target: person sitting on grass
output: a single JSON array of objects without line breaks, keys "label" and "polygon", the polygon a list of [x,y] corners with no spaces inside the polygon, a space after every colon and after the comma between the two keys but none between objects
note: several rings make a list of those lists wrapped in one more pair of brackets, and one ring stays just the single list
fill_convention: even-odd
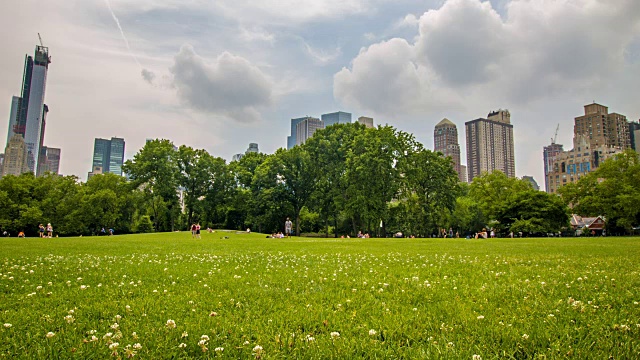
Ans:
[{"label": "person sitting on grass", "polygon": [[25,233],[22,231],[21,230],[18,234],[18,237],[21,238],[25,238]]},{"label": "person sitting on grass", "polygon": [[488,238],[487,232],[486,228],[483,228],[481,232],[477,233],[476,232],[475,239],[481,238],[479,237],[486,239]]}]

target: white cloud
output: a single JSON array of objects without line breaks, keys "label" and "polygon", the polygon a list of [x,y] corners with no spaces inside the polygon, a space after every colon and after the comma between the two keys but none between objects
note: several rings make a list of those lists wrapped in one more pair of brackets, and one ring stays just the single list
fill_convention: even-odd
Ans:
[{"label": "white cloud", "polygon": [[[375,44],[366,49],[362,49],[359,55],[353,60],[351,69],[344,68],[334,76],[334,96],[346,103],[356,107],[384,114],[394,114],[424,110],[430,106],[439,103],[455,101],[455,97],[445,98],[443,93],[435,94],[430,88],[430,75],[427,69],[414,61],[415,48],[404,39],[395,38],[388,41]],[[436,97],[441,101],[434,101]]]},{"label": "white cloud", "polygon": [[[419,30],[414,43],[406,43],[399,52],[397,45],[392,49],[391,44],[398,44],[405,40],[394,39],[373,45],[359,54],[353,61],[350,69],[343,69],[334,76],[334,95],[341,102],[374,110],[392,107],[399,103],[412,107],[414,111],[424,109],[424,93],[451,92],[461,97],[468,96],[482,102],[507,101],[518,103],[526,103],[563,93],[591,93],[614,75],[625,70],[625,51],[640,32],[640,1],[626,0],[607,2],[596,0],[513,0],[507,4],[504,19],[494,10],[488,1],[470,0],[448,0],[438,9],[426,11],[419,19]],[[392,84],[401,78],[404,86],[390,94],[388,86],[381,86],[385,78]],[[428,97],[434,106],[451,96]],[[415,101],[403,99],[404,96],[414,97]],[[409,14],[405,19],[411,24],[412,18]]]},{"label": "white cloud", "polygon": [[252,122],[259,119],[257,108],[270,105],[272,100],[272,82],[262,71],[244,58],[225,52],[220,55],[211,63],[195,53],[194,49],[189,45],[183,45],[178,53],[174,58],[174,63],[170,70],[173,75],[173,84],[177,91],[179,98],[186,104],[195,110],[210,113],[220,113],[240,122]]}]

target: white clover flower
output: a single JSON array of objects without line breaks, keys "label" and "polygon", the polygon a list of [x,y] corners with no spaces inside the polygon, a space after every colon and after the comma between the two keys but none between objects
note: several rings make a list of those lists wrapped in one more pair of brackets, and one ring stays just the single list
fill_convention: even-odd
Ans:
[{"label": "white clover flower", "polygon": [[484,316],[482,315],[480,315],[476,318],[479,320],[485,319],[484,318]]},{"label": "white clover flower", "polygon": [[114,329],[112,330],[117,330],[119,328],[119,324],[117,323],[112,324],[110,327],[110,328]]},{"label": "white clover flower", "polygon": [[184,331],[181,336],[181,338],[189,337],[188,336],[188,332],[186,331]]},{"label": "white clover flower", "polygon": [[103,337],[103,339],[108,339],[112,337],[114,335],[110,332],[106,333]]},{"label": "white clover flower", "polygon": [[216,352],[223,352],[224,350],[224,348],[222,347],[217,347],[213,350]]},{"label": "white clover flower", "polygon": [[45,335],[46,337],[47,338],[53,338],[56,334],[53,332],[49,332]]},{"label": "white clover flower", "polygon": [[217,312],[211,311],[213,312],[210,312],[209,316],[214,317],[218,315]]},{"label": "white clover flower", "polygon": [[377,334],[376,330],[372,329],[369,330],[369,335],[372,336],[376,335]]},{"label": "white clover flower", "polygon": [[80,288],[82,290],[86,290],[87,288],[87,286],[85,285],[81,285]]},{"label": "white clover flower", "polygon": [[73,316],[72,315],[68,315],[63,318],[65,319],[67,323],[73,323],[75,320]]},{"label": "white clover flower", "polygon": [[188,346],[184,343],[181,343],[177,346],[180,348],[185,348]]},{"label": "white clover flower", "polygon": [[176,324],[174,320],[169,319],[166,323],[166,327],[170,329],[176,328]]},{"label": "white clover flower", "polygon": [[6,328],[11,328],[12,326],[12,324],[8,323],[4,323],[3,327],[4,326]]},{"label": "white clover flower", "polygon": [[472,357],[472,360],[482,360],[481,356],[476,354],[475,353]]},{"label": "white clover flower", "polygon": [[256,345],[252,350],[255,354],[259,354],[262,353],[263,350],[262,346],[258,345]]},{"label": "white clover flower", "polygon": [[126,305],[125,308],[128,312],[129,311],[131,310],[131,306],[130,305]]},{"label": "white clover flower", "polygon": [[139,343],[135,343],[133,346],[134,349],[138,350],[142,349],[142,345]]},{"label": "white clover flower", "polygon": [[201,340],[208,341],[211,339],[206,335],[202,335],[201,338]]},{"label": "white clover flower", "polygon": [[94,335],[92,335],[89,341],[92,342],[98,341],[98,338]]},{"label": "white clover flower", "polygon": [[306,340],[307,342],[311,342],[315,341],[315,338],[313,336],[309,335],[306,336]]},{"label": "white clover flower", "polygon": [[136,332],[133,332],[132,335],[133,339],[138,339],[138,336]]},{"label": "white clover flower", "polygon": [[331,332],[330,335],[332,339],[338,338],[340,337],[340,333],[338,332]]},{"label": "white clover flower", "polygon": [[114,351],[117,350],[117,349],[119,345],[120,344],[116,342],[109,344],[109,349]]},{"label": "white clover flower", "polygon": [[249,341],[245,341],[244,340],[243,345],[249,345]]},{"label": "white clover flower", "polygon": [[529,339],[529,335],[527,334],[523,334],[522,337],[522,339],[526,340]]},{"label": "white clover flower", "polygon": [[120,315],[116,315],[115,318],[117,320],[121,320],[122,317]]}]

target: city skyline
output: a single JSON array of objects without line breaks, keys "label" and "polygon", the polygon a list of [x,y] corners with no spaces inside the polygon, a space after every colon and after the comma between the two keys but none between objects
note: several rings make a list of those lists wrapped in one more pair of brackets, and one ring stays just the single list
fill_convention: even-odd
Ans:
[{"label": "city skyline", "polygon": [[[169,5],[161,1],[112,1],[110,10],[105,3],[70,3],[58,0],[44,3],[28,0],[17,3],[0,4],[0,19],[5,31],[0,68],[0,129],[9,127],[12,96],[19,95],[24,55],[32,51],[40,31],[56,66],[47,76],[47,103],[52,110],[47,119],[47,146],[62,148],[60,173],[84,178],[91,159],[93,138],[106,134],[118,134],[128,140],[126,158],[132,158],[148,137],[169,139],[176,144],[202,148],[227,160],[240,151],[234,144],[260,143],[262,151],[270,153],[283,146],[290,119],[301,114],[319,114],[335,109],[375,118],[377,124],[387,124],[412,134],[424,145],[433,144],[433,127],[445,116],[459,127],[490,109],[509,108],[513,115],[517,176],[532,175],[540,182],[545,177],[540,153],[561,123],[557,142],[570,148],[575,109],[594,101],[604,103],[634,121],[640,117],[640,105],[635,98],[640,87],[635,80],[640,76],[640,3],[628,0],[612,3],[578,0],[583,11],[575,11],[576,1],[559,0],[550,5],[542,1],[501,0],[482,2],[475,0],[423,1],[314,1],[290,8],[286,3],[268,0],[257,5],[223,0],[219,5],[188,1]],[[466,158],[466,145],[460,140],[461,157]]]}]

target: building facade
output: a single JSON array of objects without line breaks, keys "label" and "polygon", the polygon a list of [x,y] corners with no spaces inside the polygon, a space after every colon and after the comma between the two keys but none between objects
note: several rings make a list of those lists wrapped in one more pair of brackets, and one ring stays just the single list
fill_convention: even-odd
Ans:
[{"label": "building facade", "polygon": [[351,123],[352,121],[352,114],[345,112],[339,111],[334,113],[322,114],[321,119],[325,127],[340,123],[340,124]]},{"label": "building facade", "polygon": [[586,136],[591,146],[595,148],[600,146],[611,147],[617,147],[626,149],[631,147],[631,140],[629,132],[629,126],[625,115],[614,113],[609,113],[608,107],[595,103],[584,106],[584,115],[575,118],[574,129],[574,137],[579,136]]},{"label": "building facade", "polygon": [[254,153],[259,153],[258,143],[249,143],[248,149],[245,152],[245,154]]},{"label": "building facade", "polygon": [[372,128],[374,127],[373,118],[369,117],[362,116],[358,118],[358,122],[368,128]]},{"label": "building facade", "polygon": [[325,128],[322,120],[315,118],[307,117],[302,121],[297,124],[296,131],[296,145],[301,145],[305,143],[307,139],[313,136],[316,131]]},{"label": "building facade", "polygon": [[569,183],[574,183],[584,176],[591,172],[596,170],[602,162],[622,152],[623,148],[600,145],[593,147],[591,140],[587,135],[579,135],[574,138],[573,150],[563,151],[557,155],[548,175],[546,175],[545,183],[548,184],[548,193],[556,193],[559,188]]},{"label": "building facade", "polygon": [[465,123],[466,133],[468,181],[470,182],[476,177],[485,172],[501,171],[509,177],[515,177],[515,158],[514,149],[513,126],[510,122],[510,114],[508,110],[499,110],[488,114],[488,119],[480,118]]},{"label": "building facade", "polygon": [[453,166],[458,175],[459,181],[465,182],[466,178],[462,173],[460,157],[460,148],[458,140],[458,134],[456,124],[445,118],[436,125],[434,131],[434,151],[442,153],[446,157],[451,157],[453,164]]},{"label": "building facade", "polygon": [[636,152],[640,152],[640,121],[635,121],[637,122],[629,122],[629,128],[630,142],[631,148],[635,150]]},{"label": "building facade", "polygon": [[38,165],[37,176],[42,176],[48,172],[58,175],[59,173],[60,157],[61,153],[61,149],[42,146],[40,149],[39,163]]},{"label": "building facade", "polygon": [[2,176],[11,175],[19,176],[21,174],[29,171],[27,163],[27,146],[22,135],[18,134],[13,135],[5,149],[2,170]]},{"label": "building facade", "polygon": [[540,188],[536,180],[531,176],[524,176],[523,175],[522,180],[526,181],[531,184],[531,187],[535,190],[540,190]]},{"label": "building facade", "polygon": [[291,132],[289,136],[287,138],[287,149],[291,149],[292,148],[296,145],[297,135],[297,125],[302,121],[311,117],[307,116],[306,117],[291,119]]},{"label": "building facade", "polygon": [[552,169],[557,156],[563,152],[563,145],[552,142],[553,143],[543,148],[543,161],[545,181],[545,190],[548,194],[550,191],[548,180],[549,178],[548,176]]},{"label": "building facade", "polygon": [[92,171],[89,175],[89,177],[98,173],[95,169],[99,169],[99,173],[105,174],[110,173],[122,176],[122,166],[124,162],[125,144],[125,139],[113,137],[110,140],[98,138],[94,139],[94,149],[93,156]]},{"label": "building facade", "polygon": [[21,93],[21,97],[15,96],[12,98],[11,109],[9,120],[9,126],[7,138],[7,146],[11,140],[17,134],[23,137],[27,151],[26,162],[27,166],[27,170],[37,175],[38,160],[41,152],[40,148],[43,146],[44,134],[44,127],[46,120],[46,115],[48,108],[44,103],[48,67],[51,61],[48,48],[43,46],[36,46],[34,57],[27,55],[25,57]]}]

